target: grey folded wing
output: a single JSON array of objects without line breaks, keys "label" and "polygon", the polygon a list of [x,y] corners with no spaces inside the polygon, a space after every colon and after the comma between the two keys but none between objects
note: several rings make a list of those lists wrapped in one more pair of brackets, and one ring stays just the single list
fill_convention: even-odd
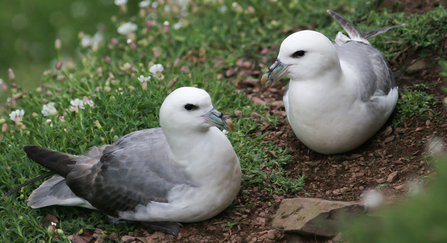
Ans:
[{"label": "grey folded wing", "polygon": [[139,131],[128,134],[111,145],[104,147],[99,161],[92,166],[85,157],[81,158],[73,167],[66,179],[66,183],[77,196],[85,199],[93,206],[99,210],[109,215],[117,217],[119,211],[124,211],[133,210],[139,205],[146,205],[152,201],[161,202],[167,202],[167,197],[170,190],[177,185],[186,185],[193,186],[190,182],[189,178],[185,172],[176,165],[170,153],[170,149],[167,143],[165,136],[160,128]]},{"label": "grey folded wing", "polygon": [[356,71],[360,78],[360,86],[361,100],[365,102],[370,101],[371,97],[377,95],[387,95],[391,89],[395,86],[394,76],[385,59],[379,50],[370,45],[365,44],[361,42],[351,41],[341,45],[335,45],[339,56],[340,61],[343,61],[347,63]]}]

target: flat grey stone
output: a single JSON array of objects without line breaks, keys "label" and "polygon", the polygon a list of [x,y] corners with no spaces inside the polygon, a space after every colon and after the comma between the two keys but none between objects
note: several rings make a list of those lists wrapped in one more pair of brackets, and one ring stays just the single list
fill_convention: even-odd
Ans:
[{"label": "flat grey stone", "polygon": [[428,66],[423,60],[419,60],[409,66],[406,70],[407,73],[410,74],[411,74],[425,70]]},{"label": "flat grey stone", "polygon": [[335,226],[342,216],[339,215],[343,213],[359,211],[364,208],[357,202],[353,202],[331,201],[313,198],[295,198],[291,199],[284,199],[281,203],[278,210],[275,215],[272,223],[273,227],[284,229],[286,233],[314,234],[319,236],[332,237],[338,234],[338,231]]}]

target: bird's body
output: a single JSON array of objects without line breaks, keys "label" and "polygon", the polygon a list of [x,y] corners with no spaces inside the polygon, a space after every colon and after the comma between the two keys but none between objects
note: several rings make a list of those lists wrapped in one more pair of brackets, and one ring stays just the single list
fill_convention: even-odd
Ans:
[{"label": "bird's body", "polygon": [[137,131],[126,135],[112,144],[92,148],[87,152],[79,156],[66,154],[35,146],[26,146],[25,151],[30,158],[60,175],[45,182],[30,195],[28,205],[34,208],[39,208],[52,205],[79,206],[100,210],[112,218],[120,220],[152,222],[195,222],[208,219],[216,215],[229,206],[239,191],[241,178],[241,170],[239,161],[228,139],[215,125],[232,129],[232,124],[224,119],[222,114],[213,109],[209,95],[203,90],[188,87],[176,90],[167,97],[160,110],[160,118],[161,128],[156,128]]},{"label": "bird's body", "polygon": [[284,76],[290,77],[290,81],[283,100],[289,122],[296,136],[307,146],[314,151],[325,154],[333,154],[347,152],[361,145],[378,131],[390,116],[397,102],[398,94],[393,75],[380,51],[374,48],[360,32],[348,21],[334,12],[330,12],[343,26],[350,35],[351,39],[339,33],[333,43],[323,34],[313,31],[302,31],[294,33],[285,39],[281,45],[280,51],[277,62],[270,67],[270,72],[266,74],[268,81],[272,82]]}]

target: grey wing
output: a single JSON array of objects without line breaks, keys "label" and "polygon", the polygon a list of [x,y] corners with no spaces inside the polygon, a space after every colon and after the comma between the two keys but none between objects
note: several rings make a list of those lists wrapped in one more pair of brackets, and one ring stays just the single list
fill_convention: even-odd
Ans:
[{"label": "grey wing", "polygon": [[372,96],[379,95],[387,95],[391,89],[395,86],[394,76],[385,59],[379,50],[370,45],[361,42],[351,41],[341,45],[335,45],[339,56],[340,60],[347,63],[356,70],[361,80],[360,90],[361,94],[361,100],[368,103]]},{"label": "grey wing", "polygon": [[170,155],[169,147],[165,137],[160,128],[139,131],[128,134],[113,144],[105,148],[101,157],[100,162],[89,169],[81,163],[76,164],[66,179],[66,183],[77,196],[85,199],[90,202],[92,206],[105,213],[112,216],[117,217],[119,211],[124,211],[133,210],[139,205],[146,205],[152,201],[163,202],[167,202],[167,194],[174,186],[184,184],[190,185],[187,174],[175,165],[173,160]]}]

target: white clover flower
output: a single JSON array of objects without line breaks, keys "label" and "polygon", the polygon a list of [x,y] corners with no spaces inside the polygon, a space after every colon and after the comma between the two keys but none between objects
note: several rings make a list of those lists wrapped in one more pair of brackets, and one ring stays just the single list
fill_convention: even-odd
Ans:
[{"label": "white clover flower", "polygon": [[53,116],[57,115],[58,112],[57,111],[55,107],[54,108],[55,102],[51,102],[45,105],[43,105],[42,111],[41,111],[44,116]]},{"label": "white clover flower", "polygon": [[138,4],[140,8],[145,8],[150,6],[151,2],[151,0],[147,0],[143,1]]},{"label": "white clover flower", "polygon": [[146,82],[150,80],[152,78],[150,76],[146,77],[143,76],[143,75],[139,75],[141,76],[137,79],[141,82],[147,81]]},{"label": "white clover flower", "polygon": [[11,112],[9,116],[10,116],[10,119],[16,122],[17,124],[17,122],[21,122],[25,113],[25,111],[23,110],[18,109],[16,110]]},{"label": "white clover flower", "polygon": [[115,5],[120,6],[127,4],[127,0],[115,0]]},{"label": "white clover flower", "polygon": [[157,64],[153,65],[152,67],[150,67],[149,71],[155,75],[157,75],[157,73],[161,73],[164,69],[162,64]]},{"label": "white clover flower", "polygon": [[117,32],[124,35],[130,32],[133,32],[137,30],[137,25],[130,22],[128,22],[123,24],[118,28]]},{"label": "white clover flower", "polygon": [[157,8],[158,6],[158,2],[153,2],[152,4],[152,8]]}]

